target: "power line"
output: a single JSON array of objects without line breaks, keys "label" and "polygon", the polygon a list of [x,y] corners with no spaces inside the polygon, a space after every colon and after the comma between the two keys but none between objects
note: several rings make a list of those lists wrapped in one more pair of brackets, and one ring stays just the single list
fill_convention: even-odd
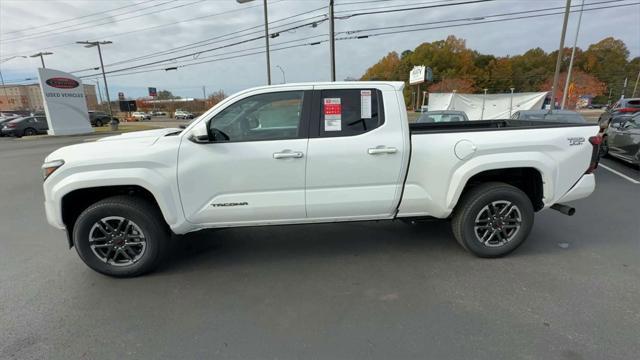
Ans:
[{"label": "power line", "polygon": [[[499,22],[512,20],[525,19],[549,16],[553,15],[564,14],[564,12],[556,12],[554,13],[542,14],[526,16],[521,16],[503,19],[472,22],[462,24],[458,24],[412,29],[392,31],[371,34],[359,35],[337,38],[335,39],[337,40],[363,39],[378,36],[395,34],[412,32],[436,29],[456,27]],[[636,5],[640,5],[640,1],[636,3],[633,3],[599,7],[584,9],[584,11],[590,11],[604,9],[609,9]],[[367,31],[372,31],[374,30],[362,29],[347,31],[347,33],[357,33]],[[398,27],[407,27],[416,26],[416,25],[402,25]],[[580,10],[573,10],[570,12],[576,12]],[[621,1],[619,0],[613,0],[610,2]]]},{"label": "power line", "polygon": [[[230,39],[221,39],[250,30],[263,27],[263,25],[258,25],[248,28],[247,28],[211,38],[184,45],[178,47],[152,53],[138,57],[119,61],[106,65],[107,67],[120,64],[156,57],[193,49],[222,42],[232,40]],[[316,15],[307,18],[294,21],[286,24],[276,25],[273,29],[275,29],[294,24],[306,21],[310,22],[301,25],[300,27],[313,26],[326,21],[326,18],[308,21],[320,17],[325,17],[325,15]],[[325,8],[324,6],[320,8],[290,16],[270,22],[272,24],[279,22]],[[273,31],[269,36],[297,29],[299,27],[294,27],[288,29]],[[247,36],[259,33],[262,33],[262,30],[257,30],[252,32],[241,35],[239,37]],[[94,68],[81,69],[73,72],[78,72],[91,70]]]},{"label": "power line", "polygon": [[[200,54],[239,45],[264,38],[264,35],[258,36],[228,44],[223,45],[213,48],[201,50],[187,54],[181,55],[166,59],[160,60],[155,61],[144,64],[131,66],[124,68],[108,71],[104,73],[108,74],[139,68],[147,66],[155,65],[192,56],[198,54]],[[293,30],[312,25],[316,22],[310,22],[305,24],[299,25],[289,28],[279,31],[284,32]]]},{"label": "power line", "polygon": [[477,3],[491,2],[496,0],[471,0],[469,1],[457,2],[455,3],[449,2],[441,4],[430,5],[407,7],[409,8],[394,9],[384,10],[368,11],[351,14],[338,17],[335,19],[345,19],[365,15],[372,15],[384,13],[401,12],[406,11],[427,9],[452,6],[465,5]]},{"label": "power line", "polygon": [[61,23],[66,23],[72,21],[97,15],[104,14],[123,9],[137,6],[154,1],[155,0],[147,0],[136,3],[108,10],[102,11],[81,16],[53,22],[41,25],[23,29],[10,31],[4,33],[4,35],[9,34],[20,32],[24,32],[49,26]]},{"label": "power line", "polygon": [[[173,22],[153,26],[134,30],[130,30],[118,33],[113,33],[104,35],[105,38],[111,38],[134,34],[135,33],[158,29],[161,28],[165,28],[169,26],[187,22],[191,22],[201,20],[207,18],[219,16],[241,11],[243,11],[262,6],[261,4],[257,5],[248,6],[212,14],[190,18]],[[30,53],[37,50],[47,50],[74,45],[75,45],[75,42],[69,42],[41,48],[26,50],[21,53],[8,54],[6,57],[10,57],[14,55],[25,53]],[[280,3],[285,0],[271,1],[272,6],[274,4]],[[259,25],[257,27],[261,27],[264,25]]]},{"label": "power line", "polygon": [[[46,31],[21,37],[14,38],[2,40],[4,42],[11,42],[15,41],[20,40],[24,41],[38,38],[49,37],[54,36],[72,31],[75,31],[88,28],[93,28],[95,27],[128,20],[161,12],[172,10],[179,8],[188,6],[205,1],[207,0],[199,0],[188,3],[177,5],[168,8],[162,9],[157,10],[121,19],[115,19],[101,23],[97,24],[91,24],[87,26],[69,29],[70,27],[74,27],[78,25],[85,24],[92,22],[92,21],[87,22],[68,26],[60,28],[57,30],[67,28],[67,30],[49,33],[51,31]],[[167,1],[160,4],[151,6],[147,8],[160,6],[174,2],[172,1]]]},{"label": "power line", "polygon": [[[454,19],[419,23],[371,28],[339,32],[336,34],[352,34],[367,31],[374,31],[391,29],[436,24],[453,22],[466,21],[470,21],[475,19],[479,20],[487,18],[508,16],[513,15],[525,14],[546,11],[564,9],[564,6],[547,8],[526,10],[514,12],[489,15],[474,16]],[[588,6],[620,2],[626,0],[610,0],[606,1],[602,1],[584,5]],[[579,5],[572,5],[572,7],[579,7]],[[548,14],[549,15],[554,15],[558,13]],[[500,19],[504,21],[508,19]]]}]

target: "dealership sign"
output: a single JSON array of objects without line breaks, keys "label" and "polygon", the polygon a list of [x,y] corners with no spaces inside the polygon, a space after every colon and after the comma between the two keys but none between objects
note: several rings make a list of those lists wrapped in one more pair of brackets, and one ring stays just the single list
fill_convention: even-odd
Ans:
[{"label": "dealership sign", "polygon": [[80,80],[72,75],[58,70],[38,68],[41,90],[44,101],[44,106],[50,135],[62,135],[86,133],[94,132],[89,121],[86,101],[84,92],[84,88]]},{"label": "dealership sign", "polygon": [[433,81],[433,73],[431,68],[423,66],[414,66],[414,68],[410,71],[409,82],[412,86],[413,85],[422,83],[426,81]]}]

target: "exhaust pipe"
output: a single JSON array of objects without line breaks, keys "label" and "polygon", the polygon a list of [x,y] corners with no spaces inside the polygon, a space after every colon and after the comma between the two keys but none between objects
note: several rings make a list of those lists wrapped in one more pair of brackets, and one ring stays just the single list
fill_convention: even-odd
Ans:
[{"label": "exhaust pipe", "polygon": [[551,206],[551,209],[553,209],[562,213],[566,215],[571,216],[575,214],[575,208],[572,207],[567,205],[556,203]]}]

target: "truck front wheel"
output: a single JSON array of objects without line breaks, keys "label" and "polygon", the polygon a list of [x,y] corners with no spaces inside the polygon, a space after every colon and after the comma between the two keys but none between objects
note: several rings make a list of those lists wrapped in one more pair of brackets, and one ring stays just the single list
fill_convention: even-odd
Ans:
[{"label": "truck front wheel", "polygon": [[158,209],[146,199],[132,196],[114,196],[100,201],[90,206],[81,213],[75,223],[73,231],[73,239],[75,247],[81,259],[92,269],[103,274],[116,277],[133,277],[152,271],[159,265],[167,248],[170,235],[166,225],[162,220],[162,216]]},{"label": "truck front wheel", "polygon": [[504,183],[492,182],[474,187],[461,197],[452,220],[452,230],[457,241],[467,250],[477,256],[489,258],[503,256],[511,252],[523,243],[528,236],[532,228],[534,219],[534,212],[532,204],[528,196],[518,188]]}]

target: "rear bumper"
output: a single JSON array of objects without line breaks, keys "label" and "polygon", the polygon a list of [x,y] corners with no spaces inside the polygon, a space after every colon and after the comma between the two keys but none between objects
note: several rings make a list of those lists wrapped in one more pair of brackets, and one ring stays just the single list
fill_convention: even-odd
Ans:
[{"label": "rear bumper", "polygon": [[595,189],[595,178],[594,174],[584,174],[580,179],[568,192],[555,202],[560,203],[568,202],[580,199],[585,198],[592,194]]}]

